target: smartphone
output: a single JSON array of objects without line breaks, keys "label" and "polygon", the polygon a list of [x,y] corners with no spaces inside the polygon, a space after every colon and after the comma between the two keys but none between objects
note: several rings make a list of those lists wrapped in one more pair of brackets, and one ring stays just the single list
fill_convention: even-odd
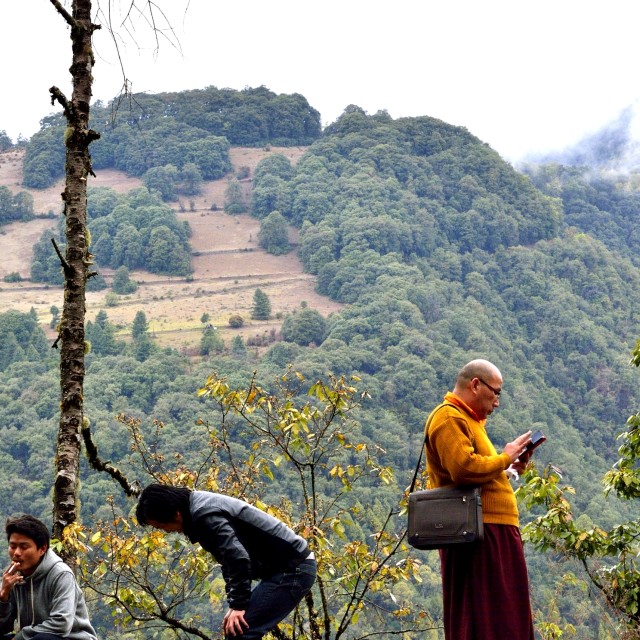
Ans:
[{"label": "smartphone", "polygon": [[543,432],[538,430],[531,435],[531,442],[526,446],[525,451],[528,452],[532,451],[545,441],[546,437]]}]

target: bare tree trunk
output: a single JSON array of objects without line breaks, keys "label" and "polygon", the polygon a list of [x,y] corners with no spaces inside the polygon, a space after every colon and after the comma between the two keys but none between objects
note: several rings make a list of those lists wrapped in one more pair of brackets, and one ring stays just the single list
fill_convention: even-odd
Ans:
[{"label": "bare tree trunk", "polygon": [[[62,106],[68,124],[65,134],[66,156],[66,177],[65,190],[62,195],[66,220],[66,253],[64,258],[60,255],[65,277],[63,310],[59,338],[61,346],[60,375],[61,389],[60,418],[55,463],[56,469],[53,500],[53,537],[63,541],[64,528],[78,520],[77,501],[81,439],[80,434],[83,422],[83,394],[85,370],[84,355],[85,290],[91,262],[87,229],[87,178],[92,171],[88,145],[100,135],[89,129],[89,116],[92,91],[94,57],[92,49],[92,32],[100,27],[91,23],[92,0],[73,0],[71,14],[56,0],[49,0],[70,26],[73,58],[70,70],[73,82],[72,96],[70,102],[56,86],[50,89],[52,104],[57,102]],[[62,558],[74,569],[77,561],[75,545],[63,545]]]},{"label": "bare tree trunk", "polygon": [[[70,13],[59,0],[49,0],[55,9],[71,28],[72,56],[71,72],[73,85],[71,101],[55,86],[50,88],[52,106],[57,102],[62,106],[67,122],[65,137],[66,151],[64,205],[66,245],[65,257],[53,242],[63,267],[65,278],[63,311],[57,343],[61,344],[60,375],[61,391],[60,414],[56,452],[53,503],[53,537],[63,542],[61,556],[75,570],[78,546],[73,544],[73,533],[64,528],[78,521],[77,501],[79,486],[79,467],[81,448],[81,431],[90,440],[88,425],[84,425],[83,405],[85,368],[85,299],[86,281],[94,274],[89,271],[93,256],[89,252],[90,239],[87,229],[87,176],[93,174],[88,146],[101,135],[89,128],[90,103],[92,95],[94,57],[92,45],[93,32],[102,27],[91,22],[92,0],[72,0]],[[148,24],[156,35],[156,42],[160,31],[157,20],[166,21],[166,16],[155,1],[149,0],[127,0],[128,9],[123,22],[131,21],[131,14],[144,14]],[[117,42],[111,24],[111,0],[106,0],[106,23],[117,49]],[[167,23],[168,33],[173,34],[171,26]],[[163,32],[163,36],[171,42],[172,38]]]}]

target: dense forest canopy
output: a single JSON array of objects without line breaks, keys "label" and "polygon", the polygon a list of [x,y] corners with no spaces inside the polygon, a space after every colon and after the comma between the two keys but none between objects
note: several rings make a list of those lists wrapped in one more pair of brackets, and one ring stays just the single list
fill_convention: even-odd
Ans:
[{"label": "dense forest canopy", "polygon": [[[195,164],[204,180],[220,178],[231,169],[228,153],[230,145],[257,146],[285,146],[308,145],[321,135],[320,114],[299,94],[276,94],[264,87],[240,90],[209,88],[176,93],[134,94],[125,102],[115,99],[106,105],[98,103],[91,109],[92,127],[101,132],[101,139],[92,144],[91,150],[94,169],[117,168],[132,176],[142,176],[151,169],[171,164],[181,171],[186,164]],[[24,185],[39,189],[49,186],[63,175],[64,167],[64,147],[61,143],[66,125],[61,114],[43,118],[41,130],[28,141],[24,166]]]},{"label": "dense forest canopy", "polygon": [[[99,257],[97,264],[115,269],[125,266],[129,269],[144,268],[152,273],[185,276],[191,273],[191,254],[188,240],[190,233],[188,225],[179,222],[173,209],[165,204],[157,193],[151,193],[145,188],[138,188],[125,195],[118,195],[112,188],[89,188],[89,208],[91,219],[88,226],[92,237],[93,249]],[[58,284],[62,282],[59,258],[51,251],[50,232],[45,232],[34,246],[31,271],[31,279],[35,282]],[[104,288],[104,281],[99,277],[89,280],[89,287]],[[57,238],[59,246],[64,247],[62,229],[58,229]]]},{"label": "dense forest canopy", "polygon": [[[206,180],[227,173],[229,144],[312,144],[296,166],[277,153],[264,160],[254,172],[251,214],[270,225],[283,219],[299,228],[299,255],[307,271],[317,276],[317,291],[349,306],[326,320],[307,308],[285,319],[281,340],[257,360],[252,352],[227,345],[194,364],[174,350],[152,348],[144,330],[127,346],[115,340],[106,310],[86,331],[97,346],[87,356],[86,412],[103,455],[135,475],[118,414],[135,416],[151,431],[152,420],[160,421],[159,448],[188,458],[204,446],[201,418],[207,420],[209,409],[195,394],[212,369],[228,376],[231,385],[245,385],[253,370],[267,387],[291,362],[309,382],[326,376],[357,373],[371,397],[358,412],[360,438],[380,449],[383,462],[395,470],[394,484],[383,492],[364,487],[352,498],[382,511],[395,504],[409,480],[426,415],[450,387],[460,366],[474,357],[486,357],[497,364],[506,378],[500,408],[488,425],[492,438],[498,445],[531,428],[542,428],[549,441],[535,453],[540,467],[552,462],[576,489],[575,504],[581,516],[607,525],[629,516],[630,506],[601,496],[598,478],[616,458],[615,436],[640,405],[637,374],[628,368],[628,355],[638,336],[638,187],[632,176],[608,177],[561,165],[535,166],[521,174],[468,131],[429,117],[393,119],[383,112],[372,115],[353,105],[320,135],[317,113],[299,96],[276,96],[264,88],[237,92],[212,88],[201,91],[139,97],[132,113],[120,110],[111,122],[110,107],[96,107],[94,117],[106,133],[95,149],[96,168],[126,161],[133,176],[156,166],[193,162]],[[41,392],[54,384],[56,369],[44,355],[41,331],[28,314],[21,320],[11,311],[0,316],[9,331],[0,349],[5,385],[0,400],[2,503],[6,513],[25,511],[47,514],[50,483],[42,471],[50,466],[58,400]],[[165,243],[156,255],[176,255],[184,274],[188,273],[188,231],[176,223],[158,195],[143,189],[121,196],[104,189],[90,193],[91,232],[98,264],[154,269],[154,243]],[[589,608],[580,589],[572,589],[559,603],[561,618],[574,624],[577,638],[593,638],[593,628],[610,638],[598,612]],[[31,141],[25,162],[38,175],[57,176],[56,118],[51,118]],[[85,468],[81,500],[84,520],[110,516],[105,496],[119,493],[111,481]],[[561,567],[539,554],[530,554],[534,609],[544,613]],[[429,580],[412,586],[407,597],[427,603],[438,616],[438,585]],[[278,502],[287,483],[281,475],[264,497]],[[126,513],[131,506],[120,496],[117,506]]]}]

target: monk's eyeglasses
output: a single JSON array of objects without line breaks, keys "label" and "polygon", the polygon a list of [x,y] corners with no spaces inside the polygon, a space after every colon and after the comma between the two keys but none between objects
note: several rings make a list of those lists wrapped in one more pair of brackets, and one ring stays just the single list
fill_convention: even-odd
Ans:
[{"label": "monk's eyeglasses", "polygon": [[498,397],[500,396],[502,389],[497,389],[490,385],[486,382],[480,378],[477,379],[488,388]]}]

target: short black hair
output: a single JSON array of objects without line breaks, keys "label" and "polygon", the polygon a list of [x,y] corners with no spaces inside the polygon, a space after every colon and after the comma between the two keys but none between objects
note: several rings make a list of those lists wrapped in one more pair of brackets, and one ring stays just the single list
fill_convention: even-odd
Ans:
[{"label": "short black hair", "polygon": [[180,512],[185,522],[190,522],[189,500],[192,492],[189,488],[171,486],[154,483],[147,486],[140,495],[136,509],[136,517],[139,524],[146,525],[150,520],[160,523],[166,523],[173,522],[177,512]]},{"label": "short black hair", "polygon": [[5,527],[8,541],[13,533],[21,534],[32,539],[38,548],[45,546],[48,548],[50,544],[50,535],[49,530],[43,522],[32,516],[25,514],[8,518]]}]

